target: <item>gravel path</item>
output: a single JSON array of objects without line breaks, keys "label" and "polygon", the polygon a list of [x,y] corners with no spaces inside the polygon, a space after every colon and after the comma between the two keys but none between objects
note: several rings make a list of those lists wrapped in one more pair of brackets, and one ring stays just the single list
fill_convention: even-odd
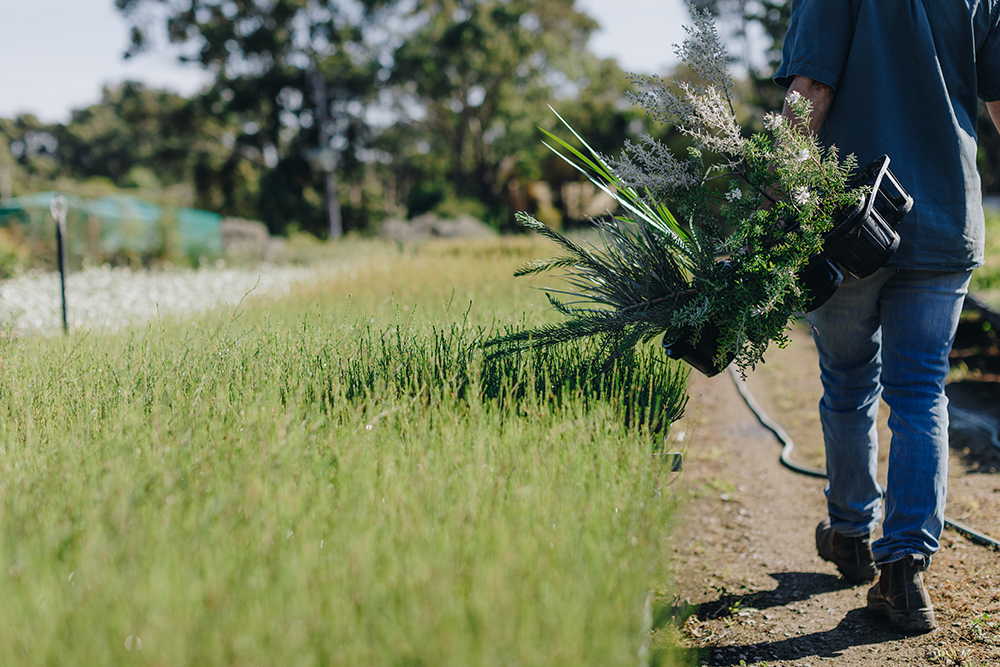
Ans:
[{"label": "gravel path", "polygon": [[[235,307],[250,290],[254,295],[285,293],[296,283],[315,279],[322,269],[314,267],[275,267],[267,265],[252,269],[220,268],[204,268],[197,270],[134,270],[105,266],[69,274],[67,281],[68,322],[71,329],[96,329],[113,330],[144,323],[162,315],[193,314],[223,305]],[[61,305],[58,273],[31,274],[0,283],[0,327],[10,327],[19,334],[58,332],[61,328]]]}]

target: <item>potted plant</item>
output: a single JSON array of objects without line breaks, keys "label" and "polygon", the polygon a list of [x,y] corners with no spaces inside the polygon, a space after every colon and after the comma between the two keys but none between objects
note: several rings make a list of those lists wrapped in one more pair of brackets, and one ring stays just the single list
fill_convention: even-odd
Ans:
[{"label": "potted plant", "polygon": [[567,318],[560,323],[498,336],[487,342],[495,355],[592,336],[603,339],[595,363],[608,363],[639,343],[662,335],[668,354],[711,376],[734,362],[743,373],[760,361],[769,343],[787,344],[787,328],[796,317],[819,306],[836,291],[845,271],[862,278],[884,264],[899,243],[894,227],[913,203],[889,170],[886,156],[852,176],[857,164],[853,156],[841,159],[835,147],[823,148],[807,129],[811,103],[793,92],[788,101],[797,118],[806,120],[794,125],[776,113],[763,118],[764,131],[745,137],[736,120],[733,102],[734,84],[727,70],[728,57],[708,12],[695,12],[694,23],[676,54],[702,78],[704,85],[629,75],[639,90],[629,96],[655,121],[673,126],[693,144],[682,157],[649,135],[627,144],[617,158],[601,155],[556,114],[583,149],[545,130],[548,147],[619,202],[622,213],[592,221],[603,239],[600,244],[580,244],[521,212],[519,221],[556,242],[567,254],[530,263],[516,275],[562,270],[569,289],[547,291],[550,304]]}]

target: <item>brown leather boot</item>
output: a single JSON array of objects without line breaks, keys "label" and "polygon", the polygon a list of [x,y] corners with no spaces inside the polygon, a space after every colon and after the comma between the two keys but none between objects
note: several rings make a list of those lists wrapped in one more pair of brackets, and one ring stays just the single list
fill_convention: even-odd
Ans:
[{"label": "brown leather boot", "polygon": [[922,580],[922,572],[925,566],[922,556],[907,555],[904,559],[896,561],[882,567],[879,581],[868,591],[867,608],[874,612],[886,615],[893,626],[900,631],[916,633],[929,632],[937,627],[933,607]]},{"label": "brown leather boot", "polygon": [[878,573],[873,560],[870,536],[860,537],[845,537],[831,527],[829,517],[821,522],[816,529],[816,542],[818,553],[822,559],[834,563],[845,579],[853,583],[863,583],[872,581]]}]

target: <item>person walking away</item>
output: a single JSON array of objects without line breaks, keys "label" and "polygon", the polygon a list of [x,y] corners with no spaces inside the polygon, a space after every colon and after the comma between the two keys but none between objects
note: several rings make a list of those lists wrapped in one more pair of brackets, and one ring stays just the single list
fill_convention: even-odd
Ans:
[{"label": "person walking away", "polygon": [[[818,553],[854,583],[878,580],[868,592],[867,606],[901,631],[926,632],[936,627],[933,606],[921,578],[938,548],[944,520],[948,453],[948,414],[944,383],[949,368],[948,357],[972,271],[984,260],[984,227],[980,180],[976,167],[978,98],[985,100],[994,123],[1000,128],[1000,0],[795,0],[775,82],[813,102],[808,126],[825,146],[836,146],[843,156],[853,152],[862,166],[887,153],[896,176],[914,199],[914,207],[897,228],[902,243],[887,265],[865,279],[846,278],[831,300],[809,315],[818,352],[824,393],[819,406],[826,450],[828,515],[815,530]],[[887,481],[884,490],[876,480],[878,453],[876,422],[880,398],[889,406],[891,438]],[[873,543],[870,537],[881,519],[883,535]],[[783,114],[793,122],[801,122],[786,103]]]}]

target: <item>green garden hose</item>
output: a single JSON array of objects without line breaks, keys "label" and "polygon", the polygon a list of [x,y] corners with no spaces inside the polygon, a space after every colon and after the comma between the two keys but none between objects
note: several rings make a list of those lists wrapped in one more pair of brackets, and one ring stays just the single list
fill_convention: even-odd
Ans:
[{"label": "green garden hose", "polygon": [[[826,471],[802,466],[791,461],[791,455],[794,448],[794,442],[780,424],[772,420],[756,401],[739,372],[733,366],[729,366],[729,372],[742,398],[763,426],[773,433],[782,445],[780,461],[785,467],[797,473],[818,478],[826,478]],[[973,543],[1000,552],[1000,541],[953,520],[944,517],[945,526],[957,532]],[[987,422],[969,413],[954,407],[949,407],[950,415],[988,432],[991,437],[991,444],[1000,449],[1000,439],[996,428]]]}]

